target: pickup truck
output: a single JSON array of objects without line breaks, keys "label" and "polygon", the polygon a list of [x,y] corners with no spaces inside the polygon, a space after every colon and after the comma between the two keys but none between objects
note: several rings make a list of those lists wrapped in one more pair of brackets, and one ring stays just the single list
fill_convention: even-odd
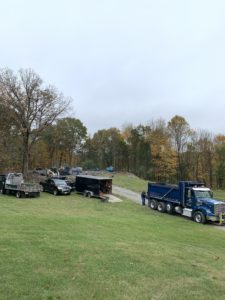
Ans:
[{"label": "pickup truck", "polygon": [[41,187],[42,185],[43,191],[44,192],[48,192],[53,194],[56,196],[60,194],[65,195],[69,195],[71,192],[71,187],[65,182],[67,181],[57,178],[49,178],[44,181],[40,182]]},{"label": "pickup truck", "polygon": [[26,197],[36,197],[40,196],[41,188],[42,187],[38,184],[32,183],[25,183],[23,178],[23,174],[21,173],[9,173],[5,174],[1,174],[0,177],[0,192],[3,194],[12,194],[16,195],[17,198]]},{"label": "pickup truck", "polygon": [[171,185],[159,183],[148,183],[148,187],[146,195],[146,199],[148,200],[148,206],[152,209],[157,210],[162,213],[166,212],[171,214],[176,213],[191,218],[198,223],[205,223],[209,221],[213,222],[217,222],[222,225],[225,221],[225,202],[214,199],[212,191],[208,188],[202,182],[188,181],[180,181],[178,185]]}]

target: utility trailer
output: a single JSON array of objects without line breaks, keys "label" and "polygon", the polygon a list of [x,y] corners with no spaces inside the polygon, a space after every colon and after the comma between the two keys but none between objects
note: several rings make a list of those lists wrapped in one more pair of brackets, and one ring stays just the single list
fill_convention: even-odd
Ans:
[{"label": "utility trailer", "polygon": [[204,183],[200,182],[190,181],[180,181],[178,185],[171,185],[159,183],[148,183],[148,188],[146,197],[148,200],[148,204],[151,209],[157,210],[160,212],[166,212],[171,214],[176,213],[180,214],[187,217],[192,218],[195,222],[200,223],[205,223],[208,221],[217,222],[220,224],[225,224],[225,202],[213,199],[213,193],[209,188],[205,187]]},{"label": "utility trailer", "polygon": [[36,197],[40,196],[40,191],[41,193],[42,188],[39,184],[31,183],[24,183],[23,177],[23,173],[10,173],[6,174],[1,174],[0,177],[0,189],[1,193],[6,194],[12,194],[16,195],[17,198],[26,197]]},{"label": "utility trailer", "polygon": [[108,199],[108,194],[112,194],[112,179],[107,177],[96,176],[88,175],[77,175],[76,177],[75,188],[76,192],[81,193],[85,196],[88,197],[95,197],[99,198],[103,201],[109,200]]}]

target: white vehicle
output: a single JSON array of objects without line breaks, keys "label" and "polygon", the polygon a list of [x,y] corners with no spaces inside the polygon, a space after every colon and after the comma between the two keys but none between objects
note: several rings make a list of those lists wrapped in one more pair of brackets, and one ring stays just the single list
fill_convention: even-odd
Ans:
[{"label": "white vehicle", "polygon": [[23,174],[21,173],[10,173],[6,174],[0,175],[0,189],[1,193],[6,194],[15,194],[17,198],[26,197],[36,197],[40,196],[40,192],[42,189],[40,185],[39,184],[31,183],[24,183]]}]

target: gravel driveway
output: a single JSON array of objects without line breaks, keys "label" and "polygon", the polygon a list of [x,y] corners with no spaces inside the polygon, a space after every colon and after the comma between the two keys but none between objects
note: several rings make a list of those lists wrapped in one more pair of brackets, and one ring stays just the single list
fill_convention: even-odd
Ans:
[{"label": "gravel driveway", "polygon": [[113,185],[112,190],[113,194],[119,195],[127,198],[130,200],[131,200],[136,203],[141,204],[141,197],[140,193],[134,192],[130,190]]}]

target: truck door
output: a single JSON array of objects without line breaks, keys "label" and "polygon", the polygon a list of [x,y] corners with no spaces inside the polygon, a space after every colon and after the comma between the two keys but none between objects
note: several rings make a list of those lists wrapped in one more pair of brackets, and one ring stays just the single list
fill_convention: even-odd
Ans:
[{"label": "truck door", "polygon": [[194,192],[192,189],[189,189],[187,194],[187,198],[186,205],[188,208],[192,208],[192,207],[196,206],[196,200]]}]

